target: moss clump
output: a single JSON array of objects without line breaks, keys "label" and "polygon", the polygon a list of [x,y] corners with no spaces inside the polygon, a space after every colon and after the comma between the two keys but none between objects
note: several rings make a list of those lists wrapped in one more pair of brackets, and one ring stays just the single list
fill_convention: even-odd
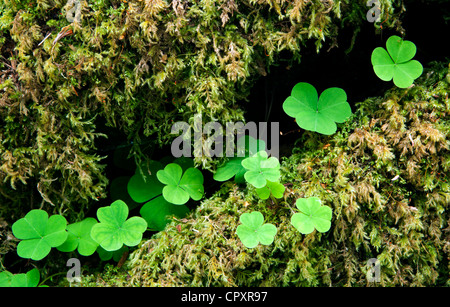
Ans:
[{"label": "moss clump", "polygon": [[[271,200],[261,201],[253,190],[228,182],[212,197],[206,200],[186,219],[174,220],[166,229],[141,244],[140,248],[130,255],[120,285],[146,286],[364,286],[369,285],[392,286],[418,286],[449,285],[450,219],[448,208],[450,202],[449,169],[450,164],[449,143],[450,128],[448,91],[450,86],[446,79],[450,67],[437,64],[419,79],[414,87],[407,89],[392,89],[383,97],[370,98],[360,103],[352,121],[341,127],[340,132],[329,138],[306,133],[301,147],[282,163],[282,181],[287,187],[284,199],[277,202]],[[302,236],[289,222],[295,207],[295,198],[316,196],[333,209],[332,227],[329,232],[323,234],[315,232]],[[277,225],[278,232],[272,245],[246,249],[235,234],[240,214],[254,210],[262,212],[267,222]],[[381,266],[381,279],[379,283],[370,283],[366,277],[369,258],[378,258]],[[107,284],[114,285],[114,279],[108,279]]]},{"label": "moss clump", "polygon": [[[364,2],[334,1],[244,1],[224,0],[202,1],[152,1],[130,0],[79,1],[81,12],[75,12],[74,23],[65,18],[74,1],[45,0],[36,2],[31,0],[4,0],[0,4],[0,173],[3,216],[16,219],[23,214],[5,212],[11,208],[17,207],[24,211],[45,205],[47,209],[66,215],[82,215],[85,207],[99,198],[105,197],[105,188],[108,183],[98,148],[100,140],[118,130],[134,145],[131,153],[139,159],[141,152],[139,145],[147,141],[154,149],[171,142],[170,128],[176,120],[189,121],[193,114],[201,113],[205,121],[212,119],[222,122],[243,120],[243,113],[237,103],[245,99],[252,84],[257,77],[265,74],[271,64],[276,63],[282,50],[293,54],[293,61],[300,60],[300,49],[310,41],[319,50],[324,42],[335,42],[339,29],[347,26],[354,27],[363,22],[367,7]],[[389,1],[382,1],[383,14],[394,16],[396,10]],[[389,26],[395,26],[398,18],[391,18]],[[207,166],[210,161],[196,161]]]}]

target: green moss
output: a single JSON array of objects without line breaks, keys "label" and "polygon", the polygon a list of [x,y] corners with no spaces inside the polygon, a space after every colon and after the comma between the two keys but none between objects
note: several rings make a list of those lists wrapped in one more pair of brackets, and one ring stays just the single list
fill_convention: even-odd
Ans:
[{"label": "green moss", "polygon": [[[110,264],[108,264],[103,267],[102,275],[100,278],[94,274],[89,275],[85,274],[82,274],[81,279],[81,283],[76,285],[83,287],[106,287],[111,286],[122,287],[127,286],[130,278],[130,277],[125,269]],[[67,281],[63,281],[59,286],[68,286]],[[89,273],[93,271],[92,268],[86,268]]]},{"label": "green moss", "polygon": [[[340,132],[331,137],[305,134],[305,147],[300,147],[282,163],[282,182],[287,186],[284,198],[277,202],[260,200],[252,188],[247,189],[228,182],[213,196],[205,201],[187,218],[173,221],[166,229],[144,242],[130,256],[125,265],[128,270],[126,285],[141,286],[406,286],[449,285],[449,233],[450,217],[447,209],[450,202],[449,169],[449,134],[450,130],[448,90],[450,86],[445,77],[449,70],[448,65],[436,64],[425,72],[413,88],[389,90],[384,97],[370,98],[359,104],[352,121],[342,125]],[[316,196],[333,209],[332,228],[325,234],[315,232],[303,236],[289,223],[298,197]],[[265,217],[265,222],[277,225],[278,232],[272,245],[248,249],[243,246],[235,232],[241,213],[259,210]],[[369,258],[378,258],[381,266],[381,279],[379,283],[370,283],[366,277]],[[114,277],[110,277],[106,284],[115,285]],[[99,286],[106,279],[99,275]]]},{"label": "green moss", "polygon": [[[244,120],[243,112],[238,103],[246,98],[254,81],[276,63],[282,51],[289,51],[293,56],[293,61],[300,61],[302,47],[309,42],[315,42],[318,52],[324,42],[335,42],[340,27],[357,27],[361,22],[361,13],[367,9],[365,2],[333,1],[241,1],[225,0],[203,1],[143,1],[139,0],[119,1],[112,0],[82,1],[81,22],[69,23],[66,18],[66,1],[5,0],[0,3],[0,68],[0,176],[3,210],[42,207],[78,219],[89,205],[99,198],[105,197],[105,188],[108,183],[97,147],[102,138],[109,135],[110,128],[118,129],[134,144],[131,153],[138,160],[142,158],[140,143],[151,138],[151,146],[157,148],[169,144],[173,137],[169,132],[174,121],[180,120],[189,121],[193,114],[201,113],[205,122],[214,119],[222,122]],[[200,157],[197,162],[209,169],[216,162]],[[393,12],[390,2],[384,1],[383,10]]]}]

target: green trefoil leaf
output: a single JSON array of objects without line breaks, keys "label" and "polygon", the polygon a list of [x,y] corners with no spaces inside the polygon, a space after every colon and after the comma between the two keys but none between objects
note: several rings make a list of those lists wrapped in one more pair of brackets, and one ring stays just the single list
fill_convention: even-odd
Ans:
[{"label": "green trefoil leaf", "polygon": [[386,49],[379,47],[375,48],[372,53],[371,60],[375,74],[383,81],[388,81],[392,80],[397,87],[404,88],[411,86],[415,79],[421,75],[423,71],[423,67],[420,62],[412,59],[416,53],[416,48],[415,44],[411,42],[394,35],[389,38],[386,43]]},{"label": "green trefoil leaf", "polygon": [[0,272],[0,287],[37,287],[39,283],[40,278],[40,274],[37,268],[35,268],[25,273],[13,274],[7,271]]},{"label": "green trefoil leaf", "polygon": [[30,258],[33,260],[40,260],[49,254],[52,247],[56,247],[64,243],[67,238],[68,234],[66,230],[67,221],[62,215],[53,215],[49,217],[45,210],[35,209],[27,213],[24,218],[20,219],[13,224],[12,229],[14,236],[22,241],[17,245],[17,252],[20,257],[25,258]]},{"label": "green trefoil leaf", "polygon": [[192,167],[187,169],[183,175],[183,170],[180,165],[173,163],[169,163],[164,169],[157,172],[157,177],[159,181],[165,185],[162,191],[163,197],[170,203],[178,205],[182,205],[189,201],[190,197],[194,200],[199,200],[203,197],[204,191],[203,182],[204,180],[203,175],[200,170]]},{"label": "green trefoil leaf", "polygon": [[156,175],[158,171],[162,169],[163,165],[157,161],[149,161],[148,163],[144,163],[141,167],[136,168],[135,174],[129,179],[127,186],[128,193],[132,200],[138,203],[142,203],[148,201],[153,198],[161,194],[164,186],[158,179]]},{"label": "green trefoil leaf", "polygon": [[299,127],[303,129],[320,133],[326,135],[330,135],[336,132],[337,128],[336,123],[342,123],[350,117],[352,113],[349,103],[347,101],[347,95],[343,89],[334,87],[324,90],[319,98],[315,88],[310,83],[300,82],[294,86],[290,95],[283,104],[283,109],[287,115],[294,117]]},{"label": "green trefoil leaf", "polygon": [[56,248],[63,252],[69,252],[74,251],[76,248],[80,255],[86,256],[90,256],[95,252],[99,244],[91,238],[91,231],[93,226],[98,223],[96,219],[89,217],[79,222],[67,225],[68,236],[65,242],[61,245]]},{"label": "green trefoil leaf", "polygon": [[97,216],[99,223],[92,226],[91,232],[91,236],[101,247],[107,251],[114,251],[120,249],[124,244],[128,246],[134,246],[140,243],[144,232],[147,228],[147,222],[141,217],[135,216],[127,219],[129,211],[127,206],[122,200],[117,200],[109,206],[100,208],[97,211]]},{"label": "green trefoil leaf", "polygon": [[277,158],[273,157],[268,158],[268,155],[266,151],[261,151],[250,157],[243,159],[241,163],[243,167],[247,170],[244,176],[245,180],[252,185],[257,188],[262,188],[266,185],[267,181],[277,182],[280,177],[280,164]]},{"label": "green trefoil leaf", "polygon": [[264,218],[262,214],[257,211],[249,213],[245,213],[241,215],[240,220],[242,224],[237,227],[236,232],[242,243],[248,248],[254,248],[260,243],[264,245],[269,245],[272,243],[277,232],[276,226],[268,223],[264,225]]},{"label": "green trefoil leaf", "polygon": [[266,186],[262,187],[263,188],[256,189],[256,191],[259,197],[264,200],[269,198],[271,194],[272,195],[276,198],[282,198],[284,194],[285,190],[285,186],[279,182],[277,182],[267,181]]},{"label": "green trefoil leaf", "polygon": [[291,223],[297,230],[303,234],[308,234],[314,231],[314,229],[320,232],[326,232],[331,228],[332,209],[327,206],[322,206],[319,198],[315,197],[311,197],[309,198],[301,198],[296,200],[296,205],[300,212],[293,215],[291,219]]},{"label": "green trefoil leaf", "polygon": [[235,177],[234,181],[237,183],[241,183],[245,182],[244,174],[248,171],[241,165],[242,161],[246,158],[254,155],[258,152],[266,149],[266,143],[262,140],[256,139],[248,135],[244,135],[237,140],[237,151],[236,156],[231,158],[218,168],[216,172],[213,177],[215,181],[226,181],[234,177]]}]

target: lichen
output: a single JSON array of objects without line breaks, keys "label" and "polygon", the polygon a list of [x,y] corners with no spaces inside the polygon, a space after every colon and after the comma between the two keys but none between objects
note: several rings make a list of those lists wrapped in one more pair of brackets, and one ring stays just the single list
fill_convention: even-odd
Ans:
[{"label": "lichen", "polygon": [[[211,197],[203,201],[192,214],[184,219],[174,219],[165,229],[143,243],[130,256],[122,273],[128,278],[124,285],[141,286],[421,286],[450,285],[449,272],[450,188],[449,184],[450,106],[448,98],[449,83],[445,80],[450,68],[445,64],[433,64],[412,88],[404,89],[393,88],[382,97],[372,97],[360,103],[351,121],[341,126],[340,131],[330,138],[306,132],[293,154],[282,162],[282,181],[286,187],[284,198],[278,202],[271,200],[261,201],[253,189],[227,182]],[[290,217],[293,213],[295,198],[316,196],[333,209],[332,227],[329,232],[301,235],[290,223]],[[249,249],[243,246],[235,232],[240,214],[256,210],[264,214],[267,223],[277,225],[278,231],[273,244]],[[369,269],[367,262],[373,257],[380,261],[381,273],[379,282],[370,282],[366,275]],[[107,285],[114,285],[114,278],[110,278]]]}]

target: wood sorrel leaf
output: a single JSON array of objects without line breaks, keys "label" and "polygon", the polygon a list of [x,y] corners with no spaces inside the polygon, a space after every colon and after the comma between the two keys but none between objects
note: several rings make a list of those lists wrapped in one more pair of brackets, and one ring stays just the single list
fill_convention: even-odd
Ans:
[{"label": "wood sorrel leaf", "polygon": [[220,167],[217,170],[213,177],[217,181],[226,181],[230,179],[234,176],[236,183],[244,183],[244,175],[247,170],[242,166],[241,162],[246,158],[252,156],[258,152],[265,150],[266,146],[265,142],[262,140],[256,139],[250,136],[246,135],[237,139],[237,156],[232,158],[231,158]]},{"label": "wood sorrel leaf", "polygon": [[294,86],[290,96],[283,102],[283,109],[287,115],[295,118],[298,125],[303,129],[316,132],[327,135],[330,135],[336,132],[337,127],[335,123],[343,123],[352,114],[350,106],[347,101],[347,96],[344,90],[335,87],[327,89],[318,98],[318,94],[315,88],[310,83],[300,82]]},{"label": "wood sorrel leaf", "polygon": [[142,240],[142,236],[147,227],[147,223],[143,218],[135,216],[127,220],[128,214],[128,207],[123,201],[117,200],[109,206],[100,208],[97,211],[97,216],[99,223],[92,226],[91,233],[91,237],[103,248],[108,251],[114,251],[120,249],[124,244],[128,246],[135,246]]},{"label": "wood sorrel leaf", "polygon": [[35,287],[39,285],[40,274],[37,268],[35,268],[25,273],[13,274],[7,271],[0,272],[0,287]]},{"label": "wood sorrel leaf", "polygon": [[297,207],[300,211],[300,213],[295,213],[291,219],[291,223],[297,230],[303,234],[308,234],[312,232],[316,229],[320,232],[325,232],[329,230],[331,226],[332,209],[327,206],[322,206],[319,198],[315,197],[308,198],[303,198],[297,199],[296,204]]},{"label": "wood sorrel leaf", "polygon": [[276,198],[282,198],[284,194],[285,188],[285,186],[279,182],[277,182],[267,181],[266,186],[262,187],[263,188],[256,189],[256,191],[259,197],[264,200],[269,198],[271,194]]},{"label": "wood sorrel leaf", "polygon": [[127,187],[128,192],[133,201],[140,203],[145,202],[161,194],[164,185],[157,179],[156,173],[163,167],[161,163],[156,161],[150,161],[147,163],[145,163],[136,169],[135,173],[128,182]]},{"label": "wood sorrel leaf", "polygon": [[226,181],[230,179],[234,176],[235,176],[235,180],[238,184],[239,183],[243,182],[243,177],[246,171],[245,169],[241,164],[242,160],[246,159],[242,157],[234,157],[227,161],[225,164],[218,168],[216,172],[213,177],[215,181]]},{"label": "wood sorrel leaf", "polygon": [[52,247],[56,247],[64,243],[67,238],[68,234],[66,230],[67,221],[62,215],[53,215],[49,218],[46,211],[38,209],[34,209],[27,213],[27,214],[24,218],[20,219],[13,224],[12,229],[14,236],[22,241],[17,245],[17,252],[20,257],[25,258],[30,258],[33,260],[40,260],[47,256]]},{"label": "wood sorrel leaf", "polygon": [[160,182],[166,185],[163,189],[162,192],[163,197],[169,202],[178,205],[184,204],[191,198],[194,200],[200,200],[202,197],[204,192],[203,181],[204,180],[201,171],[195,168],[189,168],[183,173],[182,167],[175,163],[169,163],[164,169],[157,172],[157,177]]},{"label": "wood sorrel leaf", "polygon": [[247,170],[244,176],[245,180],[252,185],[257,188],[262,188],[266,185],[267,181],[277,182],[280,177],[280,166],[279,162],[277,158],[273,157],[268,158],[268,155],[266,151],[261,151],[256,154],[243,160],[241,165]]},{"label": "wood sorrel leaf", "polygon": [[69,252],[73,251],[77,249],[80,255],[89,256],[93,254],[96,250],[99,244],[90,237],[91,230],[94,225],[98,223],[96,219],[89,217],[79,222],[67,225],[68,236],[65,242],[61,245],[56,248],[63,252]]},{"label": "wood sorrel leaf", "polygon": [[162,195],[159,196],[144,204],[140,210],[141,215],[147,222],[149,228],[155,230],[159,231],[163,230],[168,222],[170,221],[169,216],[175,216],[179,218],[183,218],[189,211],[188,207],[184,205],[176,205],[166,201]]},{"label": "wood sorrel leaf", "polygon": [[264,245],[270,245],[273,241],[277,231],[276,227],[272,224],[264,224],[264,218],[262,214],[257,211],[249,213],[245,213],[241,215],[240,220],[242,224],[237,227],[236,232],[242,243],[248,248],[254,248],[260,243]]},{"label": "wood sorrel leaf", "polygon": [[416,47],[414,43],[404,40],[399,37],[394,35],[389,38],[386,43],[386,49],[379,47],[375,48],[372,53],[371,60],[375,74],[383,81],[389,81],[393,79],[395,85],[400,88],[407,88],[423,73],[423,67],[420,62],[412,59],[416,52]]}]

